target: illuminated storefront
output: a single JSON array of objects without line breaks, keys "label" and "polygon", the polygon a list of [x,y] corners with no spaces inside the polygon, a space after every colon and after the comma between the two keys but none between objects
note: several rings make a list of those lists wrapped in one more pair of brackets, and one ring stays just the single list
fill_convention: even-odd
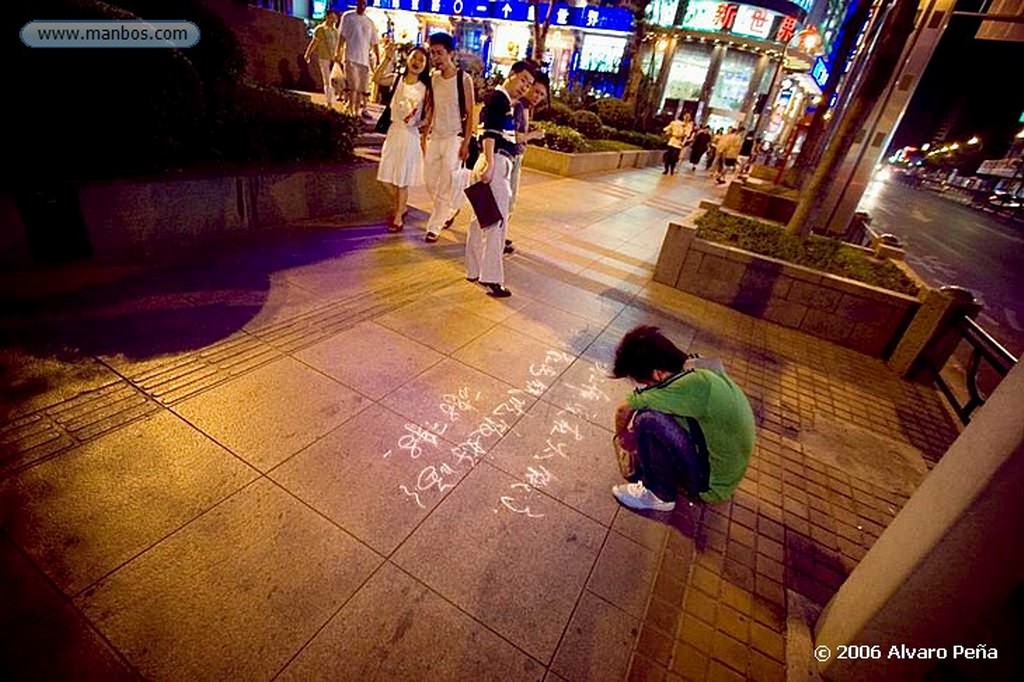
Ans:
[{"label": "illuminated storefront", "polygon": [[[458,48],[481,57],[486,72],[505,72],[515,60],[538,56],[532,54],[532,27],[538,7],[523,1],[451,0],[368,0],[367,15],[371,17],[382,35],[403,44],[423,44],[431,33],[442,31],[455,35]],[[557,1],[554,6],[544,54],[539,56],[547,69],[555,88],[564,87],[574,76],[581,79],[588,74],[609,76],[625,83],[624,62],[634,24],[632,13],[625,9],[590,6],[573,7]],[[332,4],[334,8],[342,11],[355,6],[355,0],[343,0]]]},{"label": "illuminated storefront", "polygon": [[795,36],[812,5],[812,0],[748,0],[744,3],[724,2],[717,0],[654,0],[648,5],[647,18],[655,37],[641,57],[647,75],[658,84],[661,110],[671,113],[689,112],[715,129],[744,124],[751,125],[767,97],[787,43]]}]

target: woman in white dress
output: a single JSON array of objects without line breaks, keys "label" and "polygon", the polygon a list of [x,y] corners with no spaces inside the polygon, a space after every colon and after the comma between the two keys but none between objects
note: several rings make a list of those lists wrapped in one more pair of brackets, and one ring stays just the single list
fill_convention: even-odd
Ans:
[{"label": "woman in white dress", "polygon": [[[428,53],[422,48],[418,47],[411,50],[407,57],[404,72],[396,81],[391,102],[391,122],[383,145],[377,179],[386,185],[394,200],[394,211],[388,231],[394,233],[402,230],[407,203],[409,187],[423,184],[424,144],[420,129],[421,122],[427,119],[425,110],[432,105],[428,69]],[[388,60],[394,57],[389,53]]]}]

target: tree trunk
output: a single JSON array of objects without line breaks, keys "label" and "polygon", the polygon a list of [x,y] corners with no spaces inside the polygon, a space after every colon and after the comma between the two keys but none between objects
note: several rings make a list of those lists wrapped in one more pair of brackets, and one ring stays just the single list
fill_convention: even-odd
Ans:
[{"label": "tree trunk", "polygon": [[906,43],[914,28],[914,20],[917,12],[918,0],[893,0],[893,4],[881,27],[876,51],[867,62],[863,80],[840,119],[833,136],[810,180],[801,193],[799,203],[787,227],[788,233],[806,236],[815,229],[824,227],[829,217],[826,204],[829,192],[847,152],[852,146],[877,101],[889,84],[891,77],[897,72]]},{"label": "tree trunk", "polygon": [[[546,39],[549,31],[554,10],[554,0],[548,0],[545,4],[538,0],[531,0],[530,4],[534,7],[535,20],[532,25],[532,35],[533,41],[532,60],[538,64],[542,64],[546,47]],[[546,11],[542,8],[546,4]]]},{"label": "tree trunk", "polygon": [[635,110],[642,108],[636,101],[641,92],[641,85],[644,74],[641,59],[642,46],[647,33],[646,14],[646,9],[651,0],[633,0],[633,10],[635,27],[629,45],[629,75],[623,97],[624,101],[636,103]]},{"label": "tree trunk", "polygon": [[839,42],[827,81],[823,89],[821,102],[816,110],[799,155],[795,163],[792,182],[795,189],[800,189],[807,184],[822,153],[821,148],[828,121],[824,117],[844,75],[843,70],[856,49],[856,39],[870,17],[872,2],[868,0],[859,0],[854,10]]}]

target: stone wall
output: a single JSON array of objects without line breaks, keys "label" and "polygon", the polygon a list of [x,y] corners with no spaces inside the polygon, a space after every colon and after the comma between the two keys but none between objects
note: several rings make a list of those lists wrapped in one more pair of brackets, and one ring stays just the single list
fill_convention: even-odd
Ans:
[{"label": "stone wall", "polygon": [[654,280],[735,309],[880,358],[889,357],[920,306],[918,299],[727,246],[698,239],[693,221],[699,213],[689,220],[669,225],[654,275]]},{"label": "stone wall", "polygon": [[796,199],[759,190],[755,185],[749,185],[742,181],[734,181],[730,184],[723,202],[723,207],[736,211],[745,215],[780,223],[788,223],[794,212],[798,203]]},{"label": "stone wall", "polygon": [[210,8],[223,18],[229,29],[233,30],[247,61],[247,77],[256,82],[283,88],[308,91],[319,91],[322,87],[317,67],[305,64],[303,56],[308,40],[305,22],[301,19],[278,12],[266,10],[230,0],[210,0]]},{"label": "stone wall", "polygon": [[589,173],[626,168],[641,168],[660,164],[663,152],[659,150],[640,150],[597,152],[572,154],[531,145],[526,148],[524,164],[527,168],[559,175],[572,177]]},{"label": "stone wall", "polygon": [[176,250],[198,248],[206,244],[245,237],[257,231],[265,231],[299,221],[322,217],[343,216],[348,220],[376,220],[385,216],[391,204],[381,184],[376,181],[376,164],[319,165],[305,170],[258,172],[186,179],[139,181],[120,181],[83,187],[79,194],[79,203],[94,258],[101,260],[144,259],[172,246]]}]

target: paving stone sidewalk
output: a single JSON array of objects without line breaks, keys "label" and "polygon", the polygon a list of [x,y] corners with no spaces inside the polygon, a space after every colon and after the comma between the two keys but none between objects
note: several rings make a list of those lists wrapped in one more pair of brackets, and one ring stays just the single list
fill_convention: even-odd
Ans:
[{"label": "paving stone sidewalk", "polygon": [[[654,284],[649,280],[667,222],[722,192],[700,175],[664,177],[655,169],[636,169],[576,180],[526,172],[511,232],[519,251],[506,262],[512,298],[496,302],[462,279],[465,216],[433,246],[412,226],[399,236],[385,235],[383,226],[343,226],[344,219],[297,225],[286,237],[214,253],[188,265],[145,270],[84,269],[66,292],[9,301],[0,323],[0,359],[5,377],[0,413],[1,660],[13,678],[290,679],[784,679],[794,597],[823,605],[958,433],[935,391],[900,380],[880,362]],[[759,421],[758,444],[749,474],[731,503],[644,516],[619,508],[608,491],[618,478],[610,446],[611,412],[630,387],[606,377],[612,351],[624,331],[639,323],[657,323],[685,349],[718,356],[750,397]]]}]

